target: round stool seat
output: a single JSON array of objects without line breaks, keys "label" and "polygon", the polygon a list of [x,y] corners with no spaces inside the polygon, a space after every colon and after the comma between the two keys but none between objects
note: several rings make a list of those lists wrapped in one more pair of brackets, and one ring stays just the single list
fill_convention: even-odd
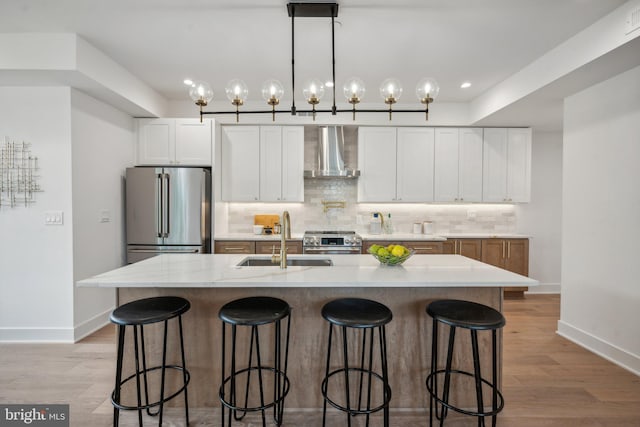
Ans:
[{"label": "round stool seat", "polygon": [[155,297],[137,300],[124,304],[113,311],[110,316],[111,322],[120,325],[138,325],[149,324],[167,320],[183,314],[190,309],[190,302],[184,298],[171,296],[164,297]]},{"label": "round stool seat", "polygon": [[355,328],[365,328],[378,327],[389,323],[392,319],[392,313],[390,309],[384,305],[375,301],[358,298],[345,298],[332,301],[324,305],[322,309],[322,314],[323,318],[330,322],[339,326],[343,326]]},{"label": "round stool seat", "polygon": [[277,298],[269,297],[247,297],[229,302],[222,307],[219,312],[219,318],[225,322],[234,325],[261,325],[275,322],[284,318],[290,314],[290,307],[287,302]]},{"label": "round stool seat", "polygon": [[452,326],[478,330],[487,330],[502,328],[506,322],[504,316],[496,310],[490,307],[480,304],[468,301],[456,300],[439,300],[431,303],[427,306],[427,313],[433,318],[441,322]]}]

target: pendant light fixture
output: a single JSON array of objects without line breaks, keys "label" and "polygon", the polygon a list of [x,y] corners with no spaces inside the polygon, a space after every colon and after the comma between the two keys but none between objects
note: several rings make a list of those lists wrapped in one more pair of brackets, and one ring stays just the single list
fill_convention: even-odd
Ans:
[{"label": "pendant light fixture", "polygon": [[[287,4],[288,15],[291,19],[291,30],[292,62],[291,77],[292,103],[289,110],[276,110],[284,94],[284,88],[278,80],[271,79],[264,82],[262,88],[262,97],[271,108],[271,110],[240,111],[248,97],[249,91],[245,83],[238,79],[230,80],[225,89],[227,97],[235,107],[235,111],[202,111],[214,97],[213,91],[208,83],[200,81],[194,82],[189,89],[189,95],[200,109],[200,121],[204,115],[212,115],[235,114],[237,123],[241,114],[271,114],[274,122],[276,114],[287,113],[293,115],[300,113],[311,113],[314,121],[317,113],[330,113],[334,115],[345,112],[351,112],[354,121],[356,116],[356,104],[361,102],[366,92],[364,81],[354,76],[344,83],[343,92],[347,102],[353,106],[348,110],[339,110],[336,106],[335,65],[335,19],[338,15],[338,4],[330,2],[309,3],[305,2],[292,2]],[[295,59],[294,55],[295,35],[295,21],[296,17],[331,17],[332,75],[332,80],[326,84],[332,91],[332,105],[330,109],[317,109],[325,93],[325,85],[319,80],[313,79],[305,83],[302,92],[306,102],[311,105],[311,110],[297,110],[295,103]],[[369,113],[389,113],[389,120],[392,120],[392,113],[415,113],[424,112],[428,121],[429,106],[437,97],[440,89],[438,83],[432,78],[421,79],[416,86],[416,95],[419,101],[425,105],[424,109],[407,109],[393,110],[392,106],[399,101],[403,90],[401,83],[396,78],[387,78],[380,86],[380,94],[388,109],[367,109],[358,111]]]}]

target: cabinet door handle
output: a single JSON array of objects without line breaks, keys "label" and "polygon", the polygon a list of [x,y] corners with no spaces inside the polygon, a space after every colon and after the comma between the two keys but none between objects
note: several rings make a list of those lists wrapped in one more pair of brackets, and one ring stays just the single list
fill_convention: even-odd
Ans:
[{"label": "cabinet door handle", "polygon": [[505,241],[503,241],[502,244],[502,257],[503,259],[506,258],[506,254],[505,253],[506,248]]},{"label": "cabinet door handle", "polygon": [[457,247],[457,254],[461,254],[461,241],[456,241]]},{"label": "cabinet door handle", "polygon": [[243,247],[222,247],[223,251],[243,251],[247,249]]},{"label": "cabinet door handle", "polygon": [[507,258],[510,258],[511,254],[510,256],[511,249],[510,251],[511,244],[510,240],[507,244],[508,245],[507,248],[508,248],[507,251]]}]

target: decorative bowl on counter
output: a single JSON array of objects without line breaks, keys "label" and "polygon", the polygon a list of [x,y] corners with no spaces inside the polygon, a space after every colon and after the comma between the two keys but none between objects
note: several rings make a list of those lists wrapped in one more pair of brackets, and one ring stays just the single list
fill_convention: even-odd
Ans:
[{"label": "decorative bowl on counter", "polygon": [[415,252],[401,245],[392,244],[387,246],[383,246],[374,244],[367,251],[378,260],[383,265],[391,266],[400,265],[414,254]]}]

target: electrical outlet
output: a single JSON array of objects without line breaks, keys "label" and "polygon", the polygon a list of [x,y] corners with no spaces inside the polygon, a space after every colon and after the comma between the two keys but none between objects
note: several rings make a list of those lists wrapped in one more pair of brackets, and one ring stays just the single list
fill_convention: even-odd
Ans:
[{"label": "electrical outlet", "polygon": [[100,213],[100,222],[102,223],[106,223],[110,222],[111,218],[111,215],[109,210],[101,210]]},{"label": "electrical outlet", "polygon": [[46,211],[45,214],[45,225],[63,225],[63,211]]}]

